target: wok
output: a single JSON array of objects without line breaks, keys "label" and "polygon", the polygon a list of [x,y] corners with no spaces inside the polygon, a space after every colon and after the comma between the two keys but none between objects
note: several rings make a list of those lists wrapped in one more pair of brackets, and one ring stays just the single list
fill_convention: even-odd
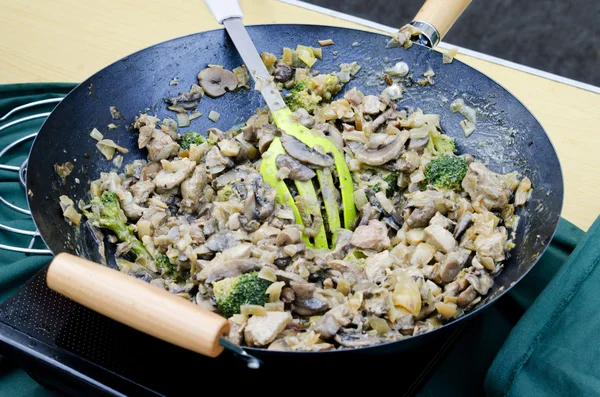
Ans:
[{"label": "wok", "polygon": [[[451,329],[488,307],[526,275],[547,247],[557,227],[563,200],[563,185],[561,169],[555,150],[539,122],[518,99],[490,78],[459,61],[443,64],[441,54],[421,44],[415,44],[409,49],[385,47],[389,37],[379,34],[337,27],[306,25],[260,25],[247,28],[258,50],[279,53],[283,47],[294,47],[298,44],[316,45],[317,40],[332,39],[336,45],[323,48],[323,59],[315,67],[322,72],[337,70],[339,64],[357,61],[363,68],[344,90],[356,87],[365,93],[378,94],[384,87],[371,76],[401,59],[408,64],[416,80],[430,67],[435,73],[434,84],[423,88],[415,84],[407,88],[400,106],[420,108],[426,113],[440,113],[442,130],[455,139],[458,152],[471,153],[495,172],[516,171],[531,178],[534,188],[529,204],[517,212],[521,219],[513,249],[487,298],[468,314],[432,332],[394,342],[352,350],[331,351],[315,353],[277,352],[248,348],[253,354],[274,362],[288,357],[319,362],[325,357],[343,357],[347,355],[394,353],[424,345],[445,337]],[[44,241],[54,254],[66,252],[97,262],[103,261],[96,237],[83,222],[79,227],[71,227],[64,220],[58,204],[59,196],[67,195],[76,202],[89,199],[89,182],[115,167],[98,152],[89,132],[97,127],[109,138],[130,151],[124,155],[124,164],[147,155],[137,148],[137,137],[131,126],[139,112],[155,113],[160,119],[173,114],[166,109],[164,99],[173,96],[196,82],[197,73],[208,64],[218,64],[230,69],[239,66],[242,62],[225,31],[218,29],[169,40],[132,54],[103,69],[79,85],[57,106],[42,127],[31,150],[27,177],[28,197],[33,218]],[[195,120],[187,130],[204,131],[212,126],[225,130],[246,120],[263,102],[257,90],[243,90],[215,99],[202,99],[198,108],[204,115],[216,109],[222,116],[214,123],[205,116]],[[466,139],[459,123],[464,117],[450,110],[449,102],[461,96],[467,104],[480,110],[475,133]],[[75,167],[66,184],[62,183],[52,165],[72,161]],[[109,106],[116,106],[125,119],[113,120]],[[449,28],[455,18],[439,25],[442,36]],[[105,127],[111,123],[118,124],[118,129],[110,131]],[[179,87],[168,84],[175,77],[179,77]],[[449,12],[457,17],[464,7]],[[429,34],[428,40],[436,44],[435,35]],[[114,261],[108,260],[108,266],[116,267]],[[468,3],[452,1],[446,4]]]}]

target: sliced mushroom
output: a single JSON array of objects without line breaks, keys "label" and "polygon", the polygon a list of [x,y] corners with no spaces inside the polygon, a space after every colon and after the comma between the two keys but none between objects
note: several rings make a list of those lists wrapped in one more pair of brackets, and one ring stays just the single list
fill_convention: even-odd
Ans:
[{"label": "sliced mushroom", "polygon": [[454,280],[460,271],[462,267],[468,259],[470,255],[471,251],[461,248],[454,252],[450,252],[444,259],[441,264],[439,273],[441,281],[444,283],[448,283]]},{"label": "sliced mushroom", "polygon": [[283,281],[287,283],[293,282],[298,284],[303,283],[307,283],[304,279],[297,274],[280,270],[276,270],[275,273],[276,276],[279,281]]},{"label": "sliced mushroom", "polygon": [[454,230],[454,238],[458,239],[465,231],[469,226],[471,223],[472,215],[473,214],[469,212],[465,212],[458,220],[456,226]]},{"label": "sliced mushroom", "polygon": [[294,227],[288,227],[280,232],[277,237],[275,242],[277,246],[283,246],[291,244],[295,244],[301,241],[302,235],[298,229]]},{"label": "sliced mushroom", "polygon": [[408,139],[409,135],[408,131],[404,130],[388,145],[378,150],[366,150],[359,146],[355,146],[353,150],[356,159],[365,164],[377,166],[382,165],[398,157],[405,149],[404,145]]},{"label": "sliced mushroom", "polygon": [[220,252],[226,249],[238,244],[238,239],[230,232],[219,232],[211,235],[208,239],[205,244],[208,249],[214,252]]},{"label": "sliced mushroom", "polygon": [[271,133],[266,133],[261,136],[258,143],[258,148],[261,154],[264,153],[269,149],[270,145],[274,139],[275,135]]},{"label": "sliced mushroom", "polygon": [[232,91],[236,89],[238,84],[237,78],[233,72],[219,67],[210,67],[203,70],[198,74],[198,78],[200,85],[206,94],[207,95],[214,98],[221,96],[227,91]]},{"label": "sliced mushroom", "polygon": [[304,316],[310,316],[318,314],[323,312],[329,308],[327,303],[316,298],[304,299],[299,299],[298,297],[294,300],[293,307],[293,311],[298,314]]},{"label": "sliced mushroom", "polygon": [[289,179],[301,181],[305,182],[311,179],[316,176],[315,172],[297,160],[289,156],[285,155],[278,155],[276,162],[277,169],[286,168],[290,171],[288,175]]},{"label": "sliced mushroom", "polygon": [[408,149],[411,150],[417,151],[421,150],[426,147],[429,141],[429,137],[427,136],[423,138],[414,138],[410,139],[408,146]]},{"label": "sliced mushroom", "polygon": [[283,147],[288,154],[294,158],[302,162],[321,167],[329,167],[333,165],[334,161],[333,157],[326,154],[323,154],[308,146],[293,136],[286,134],[282,134],[281,141]]},{"label": "sliced mushroom", "polygon": [[375,345],[380,343],[383,341],[378,337],[373,335],[356,333],[337,333],[334,338],[339,344],[346,347],[350,347],[354,348]]},{"label": "sliced mushroom", "polygon": [[203,91],[198,89],[197,90],[183,93],[177,96],[168,98],[166,102],[171,105],[180,107],[186,110],[192,110],[196,108],[200,101],[203,95]]},{"label": "sliced mushroom", "polygon": [[292,76],[292,68],[284,63],[279,62],[275,67],[274,73],[273,74],[275,81],[279,82],[284,83],[290,80]]},{"label": "sliced mushroom", "polygon": [[205,283],[211,283],[225,278],[236,277],[242,274],[260,269],[259,263],[257,259],[232,259],[218,264],[209,270]]},{"label": "sliced mushroom", "polygon": [[437,211],[433,201],[422,208],[417,208],[412,211],[406,222],[410,228],[419,228],[427,226],[432,218],[433,218]]},{"label": "sliced mushroom", "polygon": [[459,308],[464,308],[470,304],[477,296],[477,292],[474,290],[473,286],[470,286],[459,295],[457,300],[457,304]]}]

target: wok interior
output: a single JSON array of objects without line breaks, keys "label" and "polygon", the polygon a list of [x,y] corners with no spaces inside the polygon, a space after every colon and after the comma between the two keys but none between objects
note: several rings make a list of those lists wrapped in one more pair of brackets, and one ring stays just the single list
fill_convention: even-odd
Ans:
[{"label": "wok interior", "polygon": [[[280,54],[282,47],[294,47],[298,44],[313,45],[319,40],[332,38],[336,45],[323,48],[323,60],[316,65],[322,73],[337,70],[340,63],[358,62],[363,68],[338,96],[354,86],[366,94],[379,94],[384,87],[372,76],[401,59],[409,65],[414,76],[421,76],[430,66],[436,74],[433,86],[408,88],[400,105],[418,107],[426,113],[440,113],[442,130],[455,139],[458,153],[470,153],[494,171],[503,173],[515,170],[531,179],[534,187],[533,194],[526,208],[520,210],[521,221],[510,258],[506,260],[504,270],[495,280],[494,288],[480,307],[507,290],[531,268],[550,241],[559,219],[563,195],[562,175],[556,153],[541,126],[522,104],[491,79],[457,61],[447,65],[443,64],[441,54],[416,45],[407,51],[401,48],[385,49],[387,38],[376,34],[340,28],[297,25],[270,25],[250,27],[249,31],[259,50]],[[143,112],[156,114],[160,118],[174,115],[165,108],[164,99],[177,94],[196,81],[197,73],[209,63],[222,65],[229,70],[243,64],[223,29],[179,38],[138,52],[109,66],[78,86],[57,108],[43,126],[32,149],[29,162],[28,187],[32,193],[29,198],[33,217],[44,240],[54,253],[67,251],[101,263],[97,239],[84,224],[76,229],[64,222],[57,198],[64,194],[76,201],[89,199],[89,182],[113,168],[113,164],[99,153],[89,133],[94,127],[106,132],[107,124],[114,123],[120,127],[105,136],[130,150],[124,157],[124,164],[147,155],[137,148],[137,136],[131,127],[136,116]],[[222,116],[214,123],[204,116],[179,131],[202,131],[214,127],[225,130],[246,120],[263,103],[257,91],[242,90],[216,99],[202,99],[198,108],[204,115],[215,109]],[[477,131],[466,139],[459,124],[463,117],[450,111],[449,103],[457,97],[462,97],[468,105],[479,109]],[[64,186],[52,166],[69,161],[76,165]],[[126,119],[112,120],[109,106],[116,106]],[[168,85],[174,77],[179,77],[179,86]],[[331,51],[339,51],[336,57]]]}]

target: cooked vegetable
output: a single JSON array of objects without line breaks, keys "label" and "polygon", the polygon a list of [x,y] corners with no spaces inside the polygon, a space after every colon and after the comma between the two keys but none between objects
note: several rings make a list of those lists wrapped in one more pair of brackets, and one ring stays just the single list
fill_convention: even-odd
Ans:
[{"label": "cooked vegetable", "polygon": [[461,184],[467,172],[467,164],[464,158],[456,156],[443,155],[434,159],[426,165],[424,185],[426,186],[430,186],[441,191],[458,191],[462,190]]},{"label": "cooked vegetable", "polygon": [[251,272],[235,277],[230,277],[213,283],[212,287],[215,301],[220,313],[227,318],[232,316],[241,312],[241,305],[258,305],[263,306],[268,300],[267,290],[272,282],[259,277],[257,272]]},{"label": "cooked vegetable", "polygon": [[136,237],[131,227],[127,223],[127,219],[123,213],[117,196],[114,192],[106,191],[99,197],[94,197],[90,202],[90,208],[83,211],[85,216],[94,226],[112,231],[120,242],[131,244],[131,250],[135,255],[150,270],[155,271],[156,268],[150,255],[142,243]]},{"label": "cooked vegetable", "polygon": [[[275,54],[263,54],[263,59],[279,88],[290,90],[285,99],[294,111],[293,116],[316,136],[328,138],[344,155],[352,179],[341,181],[331,153],[325,147],[309,145],[277,129],[266,107],[259,109],[243,124],[179,134],[176,129],[201,114],[184,109],[187,98],[175,98],[169,108],[178,112],[178,121],[141,114],[134,123],[139,148],[148,150],[148,157],[125,164],[124,173],[106,172],[90,184],[91,203],[79,205],[92,225],[115,232],[117,260],[121,270],[229,318],[231,326],[230,340],[243,346],[254,346],[277,350],[312,351],[360,347],[401,339],[430,331],[475,308],[492,290],[494,279],[513,245],[520,209],[531,197],[532,181],[514,173],[498,174],[467,154],[457,157],[453,140],[442,131],[439,115],[425,113],[417,107],[400,107],[393,99],[401,98],[408,66],[401,61],[374,77],[368,93],[352,88],[339,95],[339,90],[361,69],[357,63],[341,64],[339,73],[316,73],[321,48],[299,46],[294,50],[286,48],[279,60]],[[224,78],[220,81],[204,81],[208,93],[236,89],[244,85],[243,66],[232,73],[214,64],[201,73]],[[339,227],[328,213],[342,209],[341,183],[352,183],[354,203],[359,213],[356,224],[346,229]],[[276,199],[277,192],[260,172],[261,155],[275,161],[274,177],[286,185],[299,211]],[[74,225],[80,220],[72,201],[62,196],[60,205],[67,221]],[[312,250],[306,242],[324,234],[332,250]],[[408,45],[415,30],[407,27],[401,32]],[[118,149],[115,143],[103,146],[113,157]],[[107,142],[96,129],[90,135],[99,142]],[[433,83],[431,70],[424,76],[427,85]],[[272,144],[278,145],[278,154],[267,151]],[[386,78],[387,88],[379,85],[382,76]],[[296,217],[302,218],[303,226],[296,225]],[[233,75],[231,85],[222,83]],[[215,110],[208,119],[217,120]]]},{"label": "cooked vegetable", "polygon": [[329,46],[334,44],[333,40],[331,39],[328,39],[324,40],[318,40],[318,44],[321,46]]},{"label": "cooked vegetable", "polygon": [[310,113],[314,113],[317,109],[318,105],[323,98],[309,91],[306,80],[295,85],[291,91],[286,95],[285,94],[284,100],[288,107],[293,111],[300,109],[304,109]]},{"label": "cooked vegetable", "polygon": [[427,144],[426,149],[430,154],[434,156],[438,156],[449,155],[454,153],[456,149],[455,148],[454,140],[450,137],[435,130],[429,130],[429,140]]},{"label": "cooked vegetable", "polygon": [[180,137],[179,142],[181,149],[188,150],[190,149],[190,145],[194,144],[196,145],[200,145],[206,141],[206,138],[199,133],[190,131],[185,133]]}]

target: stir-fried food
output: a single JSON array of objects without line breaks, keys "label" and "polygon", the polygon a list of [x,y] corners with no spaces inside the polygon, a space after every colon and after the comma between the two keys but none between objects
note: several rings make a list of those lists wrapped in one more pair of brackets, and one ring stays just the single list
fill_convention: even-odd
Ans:
[{"label": "stir-fried food", "polygon": [[[353,178],[355,203],[359,216],[354,229],[329,230],[323,201],[320,212],[294,188],[294,181],[314,181],[319,170],[337,177],[332,157],[319,147],[311,148],[276,128],[266,109],[259,109],[241,126],[224,132],[213,127],[207,131],[179,133],[177,123],[142,113],[134,124],[139,147],[147,150],[147,158],[125,165],[122,172],[103,173],[91,185],[91,201],[82,208],[90,224],[116,235],[118,263],[121,270],[226,316],[232,325],[229,337],[234,343],[271,349],[308,351],[361,347],[426,333],[472,309],[488,295],[509,251],[513,246],[511,231],[519,224],[514,206],[525,205],[531,192],[531,182],[515,173],[497,174],[468,154],[457,154],[453,140],[441,130],[439,115],[401,108],[388,94],[389,88],[377,96],[350,89],[336,96],[360,69],[355,63],[342,65],[339,72],[312,74],[310,68],[320,53],[315,48],[300,46],[294,51],[285,48],[281,59],[263,53],[263,60],[282,89],[288,89],[285,99],[299,122],[332,142],[344,155]],[[214,66],[199,73],[199,85],[190,92],[167,100],[180,114],[194,109],[204,94],[212,98],[248,84],[244,68],[231,72]],[[276,193],[259,172],[261,160],[275,137],[280,137],[286,154],[277,155],[277,178],[287,182],[305,227],[298,227],[293,209],[276,199]],[[323,224],[331,241],[331,250],[309,250],[306,243]],[[389,70],[395,78],[406,76],[409,65],[401,64]],[[327,197],[341,202],[339,185]]]}]

